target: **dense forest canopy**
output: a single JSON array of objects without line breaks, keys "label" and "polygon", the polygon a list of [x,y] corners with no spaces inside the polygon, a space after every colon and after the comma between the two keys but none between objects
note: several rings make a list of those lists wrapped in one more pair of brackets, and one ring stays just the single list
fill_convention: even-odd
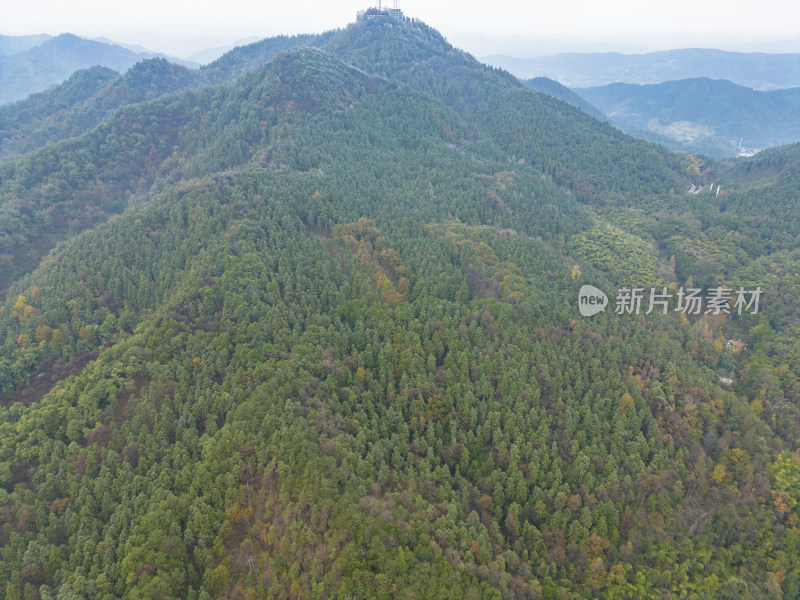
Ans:
[{"label": "dense forest canopy", "polygon": [[[72,108],[58,104],[65,96],[37,96],[2,116],[12,129],[45,135],[31,118],[40,110],[61,141],[16,141],[21,155],[0,166],[0,562],[1,596],[8,599],[217,598],[797,598],[800,593],[800,456],[797,452],[800,333],[797,233],[800,160],[797,145],[726,163],[672,153],[633,138],[454,49],[434,30],[411,20],[373,19],[322,35],[276,38],[233,50],[205,69],[193,72],[153,60],[120,77],[104,71],[76,74]],[[611,309],[586,319],[577,310],[578,290],[588,283],[613,295],[626,284],[655,289],[761,287],[765,292],[759,314],[618,314]],[[71,130],[59,110],[96,120]]]}]

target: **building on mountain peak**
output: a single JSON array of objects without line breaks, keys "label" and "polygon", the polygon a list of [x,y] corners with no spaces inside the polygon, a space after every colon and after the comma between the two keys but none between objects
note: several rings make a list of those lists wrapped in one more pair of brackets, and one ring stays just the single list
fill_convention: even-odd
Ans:
[{"label": "building on mountain peak", "polygon": [[377,7],[372,7],[364,11],[359,11],[357,15],[358,20],[390,17],[391,18],[403,19],[404,17],[402,10],[398,6],[398,0],[394,0],[394,4],[393,8],[384,8],[382,5],[382,0],[379,0]]}]

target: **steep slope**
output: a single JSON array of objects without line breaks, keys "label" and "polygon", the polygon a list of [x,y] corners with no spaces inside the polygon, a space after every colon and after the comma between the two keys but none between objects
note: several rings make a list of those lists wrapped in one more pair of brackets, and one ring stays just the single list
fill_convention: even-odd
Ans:
[{"label": "steep slope", "polygon": [[613,83],[652,84],[673,80],[707,77],[714,79],[725,79],[740,85],[759,90],[800,87],[800,54],[736,53],[710,49],[680,49],[641,54],[601,53],[569,53],[525,59],[502,56],[485,57],[488,63],[504,68],[522,78],[541,76],[550,77],[569,87],[595,87]]},{"label": "steep slope", "polygon": [[[201,170],[231,159],[231,148],[225,148],[216,156],[209,156],[214,150],[203,149],[205,138],[211,136],[217,144],[245,144],[255,132],[249,132],[236,141],[218,136],[221,117],[218,108],[230,92],[227,87],[165,97],[147,104],[125,107],[88,135],[45,148],[17,162],[0,166],[3,237],[0,246],[6,259],[0,271],[0,284],[6,284],[31,267],[58,242],[120,212],[137,197],[143,201],[155,179],[180,171],[190,155]],[[123,95],[128,86],[124,77],[120,85],[109,89],[111,99]],[[137,95],[146,96],[147,89],[136,89]],[[207,117],[215,105],[213,118]],[[269,94],[268,85],[260,91]]]},{"label": "steep slope", "polygon": [[760,92],[725,81],[703,78],[667,82],[653,85],[612,84],[607,86],[574,90],[583,98],[598,107],[615,123],[629,130],[635,129],[652,132],[671,138],[687,151],[715,148],[711,154],[720,157],[738,154],[740,146],[759,149],[800,141],[800,88],[767,92]]},{"label": "steep slope", "polygon": [[[507,73],[484,66],[467,54],[449,44],[439,32],[418,22],[391,19],[360,22],[343,30],[312,39],[310,43],[365,71],[385,77],[433,95],[475,122],[475,130],[486,129],[494,136],[506,136],[503,145],[508,152],[529,161],[544,174],[585,197],[595,195],[600,199],[615,195],[628,196],[666,192],[671,188],[678,189],[689,186],[684,181],[685,169],[677,157],[650,144],[644,144],[622,135],[616,129],[602,124],[562,102],[527,93],[522,84]],[[238,63],[242,62],[238,56],[262,56],[263,46],[259,43],[231,51],[224,59]],[[264,56],[269,57],[273,46],[267,44]],[[604,152],[600,155],[593,151],[602,144]],[[635,170],[639,172],[636,177],[629,176]]]},{"label": "steep slope", "polygon": [[47,91],[35,94],[22,101],[0,107],[0,161],[4,162],[18,158],[41,147],[67,138],[79,136],[93,129],[120,107],[145,101],[196,86],[201,82],[198,74],[184,67],[172,64],[161,58],[143,60],[133,66],[122,77],[112,70],[101,67],[78,71],[62,84]]},{"label": "steep slope", "polygon": [[757,225],[758,230],[768,226],[776,230],[766,229],[760,236],[765,243],[789,242],[786,247],[794,247],[793,241],[800,232],[797,210],[798,206],[798,190],[800,190],[800,143],[789,146],[768,150],[746,161],[733,161],[726,163],[715,169],[720,179],[730,190],[724,201],[725,210],[736,211],[742,218],[746,217],[753,222],[744,221],[743,226]]},{"label": "steep slope", "polygon": [[[120,75],[107,67],[98,67],[76,71],[67,81],[46,91],[31,95],[27,99],[11,104],[0,106],[0,159],[7,161],[38,147],[49,141],[56,141],[58,137],[43,133],[53,128],[50,122],[69,119],[64,115],[94,96]],[[42,125],[42,120],[48,124]],[[85,133],[86,129],[80,132]]]},{"label": "steep slope", "polygon": [[585,100],[575,92],[553,80],[545,77],[539,77],[522,81],[524,85],[536,91],[552,96],[569,104],[577,108],[599,120],[606,120],[606,116],[602,112]]},{"label": "steep slope", "polygon": [[[326,48],[354,65],[403,84],[460,113],[463,125],[450,131],[450,143],[457,145],[492,140],[487,149],[495,159],[514,157],[584,200],[600,203],[656,194],[689,187],[688,176],[680,159],[656,147],[628,137],[558,100],[529,92],[509,74],[488,69],[448,44],[439,33],[422,25],[398,22],[388,29],[384,23],[366,22],[349,27],[336,35],[324,36]],[[179,171],[196,175],[241,165],[273,144],[264,136],[269,118],[253,128],[254,114],[207,117],[209,109],[217,110],[224,87],[193,92],[126,109],[82,139],[47,148],[16,163],[0,166],[0,202],[6,214],[0,253],[7,256],[0,268],[0,287],[27,271],[56,243],[124,209],[128,203],[146,201],[149,188],[157,178]],[[215,126],[222,118],[231,123],[221,131]],[[82,159],[76,163],[71,153],[80,149]],[[205,148],[206,135],[214,140]],[[239,50],[249,55],[252,48]]]},{"label": "steep slope", "polygon": [[[763,418],[790,449],[794,449],[800,421],[800,346],[798,340],[800,317],[796,300],[800,291],[800,279],[797,272],[798,253],[796,240],[800,232],[798,217],[798,198],[800,194],[800,144],[767,150],[749,159],[730,159],[723,162],[696,160],[694,167],[701,176],[702,185],[692,193],[620,209],[614,206],[599,208],[595,214],[622,231],[631,232],[655,244],[662,256],[669,257],[670,273],[685,288],[715,289],[722,286],[736,296],[739,290],[761,290],[758,317],[742,320],[736,318],[734,307],[729,308],[734,318],[718,319],[704,315],[691,320],[693,327],[720,351],[709,363]],[[744,341],[746,350],[726,346],[729,340]],[[615,264],[607,260],[594,260],[598,264]],[[590,248],[593,255],[599,254],[595,246]]]},{"label": "steep slope", "polygon": [[[76,215],[91,216],[99,180],[117,202],[137,190],[142,204],[75,236],[53,229],[63,242],[28,274],[13,279],[0,315],[2,396],[0,412],[0,571],[7,596],[96,598],[489,597],[792,597],[798,578],[794,459],[745,396],[718,385],[718,350],[700,331],[672,314],[628,315],[608,311],[580,321],[574,304],[581,285],[663,284],[654,250],[642,265],[625,251],[647,245],[636,225],[603,250],[618,253],[616,270],[605,272],[571,252],[605,220],[681,201],[670,187],[703,176],[698,165],[623,135],[562,102],[526,89],[505,73],[486,70],[420,23],[361,22],[333,37],[328,51],[308,48],[286,53],[229,85],[192,90],[123,109],[94,131],[1,168],[4,210],[18,210],[20,220],[7,237],[17,243],[31,222],[44,229],[54,224],[43,217],[61,189]],[[25,207],[38,201],[41,220]]]}]

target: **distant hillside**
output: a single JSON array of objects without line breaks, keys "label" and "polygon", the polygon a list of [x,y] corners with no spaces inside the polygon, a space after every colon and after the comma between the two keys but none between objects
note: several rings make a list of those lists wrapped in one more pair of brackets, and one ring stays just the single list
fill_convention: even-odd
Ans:
[{"label": "distant hillside", "polygon": [[209,47],[199,51],[195,52],[187,57],[187,60],[197,63],[198,66],[203,65],[207,65],[216,60],[234,48],[257,42],[263,39],[256,36],[238,40],[232,43],[221,46]]},{"label": "distant hillside", "polygon": [[142,59],[155,57],[155,54],[133,52],[120,46],[89,40],[70,34],[62,34],[28,49],[5,57],[0,65],[0,105],[24,99],[30,94],[42,91],[53,85],[61,83],[79,69],[84,69],[99,65],[122,73]]},{"label": "distant hillside", "polygon": [[0,35],[0,56],[7,56],[23,52],[45,42],[52,37],[46,34],[36,34],[34,35],[14,36]]},{"label": "distant hillside", "polygon": [[673,80],[706,77],[729,80],[735,83],[759,90],[795,87],[800,86],[800,54],[738,53],[707,49],[682,49],[642,54],[600,53],[569,53],[533,58],[518,58],[501,55],[490,56],[483,59],[488,63],[508,70],[520,78],[543,76],[554,79],[570,87],[592,87],[615,83],[652,84]]},{"label": "distant hillside", "polygon": [[219,47],[207,48],[189,55],[188,59],[193,61],[201,65],[206,65],[219,58],[226,52],[232,49],[234,46],[223,46]]},{"label": "distant hillside", "polygon": [[12,160],[46,145],[66,138],[79,136],[95,127],[114,111],[123,106],[153,99],[165,94],[193,87],[199,83],[200,77],[197,72],[169,62],[162,58],[152,58],[137,63],[122,76],[110,69],[99,66],[78,71],[62,84],[36,94],[16,103],[0,106],[0,162]]},{"label": "distant hillside", "polygon": [[525,80],[521,83],[534,90],[552,96],[567,103],[600,120],[607,120],[606,117],[602,112],[585,100],[579,95],[565,86],[551,79],[544,77],[538,77],[531,79]]},{"label": "distant hillside", "polygon": [[600,109],[614,122],[633,134],[635,129],[657,134],[675,142],[675,150],[698,151],[720,157],[738,155],[740,142],[747,148],[760,149],[800,141],[800,88],[763,92],[750,89],[727,81],[698,78],[651,85],[611,84],[606,86],[574,90],[586,101]]}]

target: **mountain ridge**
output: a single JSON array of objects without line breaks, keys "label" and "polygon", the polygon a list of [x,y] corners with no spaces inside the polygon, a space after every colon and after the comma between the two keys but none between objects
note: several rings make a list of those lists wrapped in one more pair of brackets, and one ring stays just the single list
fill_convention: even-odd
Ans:
[{"label": "mountain ridge", "polygon": [[[612,121],[629,130],[651,131],[671,137],[677,142],[673,149],[702,151],[720,157],[738,154],[740,144],[747,148],[761,149],[800,141],[800,124],[797,117],[800,112],[800,88],[794,88],[764,92],[755,91],[728,81],[697,78],[649,85],[613,84],[599,88],[579,88],[574,91],[606,114]],[[698,131],[670,133],[679,124],[684,122],[684,128],[693,127]]]},{"label": "mountain ridge", "polygon": [[52,38],[52,36],[45,34],[38,34],[18,36],[12,36],[0,34],[0,56],[7,56],[22,52],[40,44]]},{"label": "mountain ridge", "polygon": [[67,138],[76,137],[90,131],[121,106],[138,103],[167,94],[200,85],[200,80],[194,72],[182,67],[171,64],[161,57],[139,61],[122,75],[101,66],[77,71],[64,83],[12,104],[0,106],[0,162],[17,159],[37,149]]},{"label": "mountain ridge", "polygon": [[551,79],[544,77],[538,77],[536,78],[523,80],[524,85],[536,91],[550,95],[559,99],[577,108],[599,120],[605,121],[607,117],[603,112],[589,102],[583,99],[579,94],[565,86]]},{"label": "mountain ridge", "polygon": [[800,54],[740,53],[709,49],[695,48],[653,52],[642,54],[602,53],[568,53],[527,59],[501,56],[484,57],[487,62],[507,69],[523,79],[538,76],[545,76],[560,82],[568,87],[592,87],[616,83],[651,84],[672,80],[705,77],[730,80],[740,85],[758,90],[767,90],[800,86]]},{"label": "mountain ridge", "polygon": [[[446,43],[443,37],[424,26],[404,24],[405,28],[414,27],[415,36],[390,32],[400,49],[391,49],[399,57],[404,52],[416,52],[430,42],[436,50],[426,61],[382,63],[376,74],[419,89],[435,82],[446,105],[479,118],[478,123],[487,130],[503,131],[508,121],[520,119],[523,112],[530,121],[524,129],[500,134],[507,139],[509,152],[528,154],[528,160],[556,183],[587,199],[593,195],[604,197],[618,193],[624,195],[645,188],[665,194],[669,188],[689,186],[679,160],[656,147],[628,138],[625,145],[614,143],[601,159],[606,165],[599,168],[592,154],[563,155],[557,160],[537,145],[536,129],[551,137],[555,144],[587,145],[624,139],[623,134],[554,99],[536,98],[516,79],[504,72],[489,70]],[[0,165],[0,179],[16,196],[17,203],[34,198],[34,190],[61,189],[64,176],[56,156],[68,147],[78,147],[80,138],[74,138],[65,146],[50,146],[24,158],[21,162]],[[360,56],[345,51],[337,60],[348,59],[362,69],[387,49],[382,44],[383,24],[354,26],[339,33],[342,41],[334,41],[321,56],[334,52],[356,34],[361,37]],[[198,96],[194,92],[128,107],[111,122],[88,134],[95,148],[108,146],[99,131],[110,132],[129,115],[140,114],[152,107],[191,111],[184,106],[195,98],[209,98],[213,93],[210,88]],[[103,210],[96,215],[105,215],[106,209],[121,210],[126,187],[131,185],[126,175],[113,177],[113,195],[103,194]],[[127,191],[145,195],[160,162],[168,156],[168,148],[150,155],[145,177],[134,176],[140,183]],[[89,171],[82,173],[74,170],[70,178],[87,199],[92,197],[91,186],[103,184]],[[481,90],[483,72],[496,87],[504,108],[495,114],[481,109],[494,102]],[[36,222],[49,221],[44,208],[52,202],[72,205],[73,199],[49,192],[44,203],[39,197]],[[134,151],[128,151],[126,161],[137,163],[145,158],[140,152],[149,147],[164,146],[154,139]],[[613,165],[621,161],[642,165],[635,177]],[[436,74],[448,60],[459,75],[457,80]],[[598,179],[600,171],[620,173],[612,187]],[[48,236],[38,235],[36,244],[43,248],[54,242]],[[286,63],[293,54],[280,54],[272,68]],[[32,170],[38,175],[31,179],[31,166],[41,162],[46,155],[48,164]],[[93,211],[86,207],[75,214],[78,221]],[[272,53],[271,45],[254,44],[255,49]],[[239,82],[251,81],[256,70],[242,76]],[[31,240],[23,243],[13,254],[20,256]],[[569,116],[577,127],[566,125],[568,109],[576,111]],[[12,271],[7,267],[0,281],[8,281]],[[240,142],[230,142],[239,148],[235,152],[244,159]],[[218,158],[209,155],[207,165],[217,164]],[[242,140],[250,139],[253,133],[242,131]],[[169,135],[177,135],[177,128],[168,126]],[[56,229],[66,233],[65,220]],[[121,165],[114,170],[123,174],[127,169]],[[35,252],[28,260],[39,260]],[[151,137],[156,131],[148,126]],[[177,119],[185,127],[186,119]],[[164,121],[162,115],[153,122]],[[246,46],[241,52],[252,52]],[[107,158],[97,157],[105,163]]]},{"label": "mountain ridge", "polygon": [[0,105],[25,99],[30,94],[43,91],[51,86],[59,84],[67,79],[77,70],[100,66],[106,67],[118,72],[123,72],[142,59],[154,57],[158,55],[136,53],[119,46],[87,39],[68,33],[64,33],[17,53],[5,57],[0,68]]}]

